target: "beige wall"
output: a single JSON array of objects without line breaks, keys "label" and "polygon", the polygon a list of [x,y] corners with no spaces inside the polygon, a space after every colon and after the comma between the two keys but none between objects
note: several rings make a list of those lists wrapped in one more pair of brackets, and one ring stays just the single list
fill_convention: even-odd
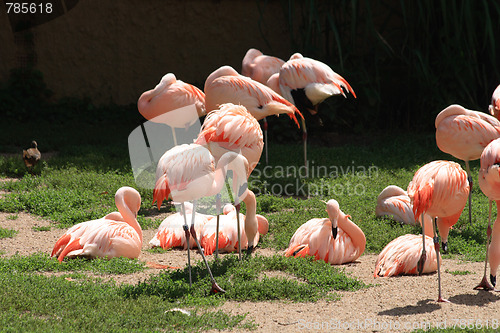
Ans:
[{"label": "beige wall", "polygon": [[[135,103],[143,91],[153,88],[164,74],[172,71],[178,78],[202,88],[206,77],[214,70],[223,65],[230,65],[239,71],[242,59],[247,49],[253,47],[261,49],[264,53],[287,58],[293,53],[290,47],[290,36],[285,23],[284,11],[279,0],[269,1],[222,0],[154,1],[120,0],[82,0],[65,15],[31,29],[34,36],[34,48],[37,57],[36,68],[42,72],[47,85],[55,94],[55,98],[64,96],[89,97],[97,104],[115,103],[120,104]],[[19,65],[19,48],[16,44],[6,13],[1,10],[0,17],[0,81],[5,82],[9,69]],[[259,4],[263,13],[262,18],[258,9]],[[272,49],[267,46],[265,40],[271,43]],[[258,31],[260,19],[262,33]]]}]

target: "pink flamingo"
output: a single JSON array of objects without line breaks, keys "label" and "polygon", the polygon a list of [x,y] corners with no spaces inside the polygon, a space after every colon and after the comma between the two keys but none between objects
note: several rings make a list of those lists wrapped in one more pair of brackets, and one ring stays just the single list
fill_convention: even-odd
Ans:
[{"label": "pink flamingo", "polygon": [[[447,161],[433,161],[421,167],[415,174],[407,189],[408,194],[412,202],[415,219],[417,219],[426,213],[434,219],[434,247],[436,255],[438,270],[438,290],[439,288],[438,302],[448,302],[441,295],[441,285],[439,252],[439,244],[437,234],[438,227],[443,243],[443,248],[447,249],[447,242],[449,230],[458,220],[465,206],[470,189],[468,184],[466,172],[462,169],[458,163]],[[425,244],[426,236],[425,223],[422,223],[422,253],[417,266],[418,274],[422,274],[424,265],[426,258],[426,248]]]},{"label": "pink flamingo", "polygon": [[[479,185],[482,191],[489,199],[489,213],[487,233],[487,247],[484,274],[480,284],[473,289],[493,290],[496,285],[496,275],[498,267],[500,263],[500,214],[497,215],[492,231],[491,226],[491,221],[492,201],[496,201],[497,207],[497,211],[500,203],[500,139],[495,139],[485,148],[480,158]],[[490,264],[490,278],[491,284],[487,281],[486,274],[488,260]],[[491,246],[490,243],[490,236],[491,238]]]},{"label": "pink flamingo", "polygon": [[[249,77],[254,80],[263,84],[266,85],[269,78],[272,74],[279,73],[281,66],[285,63],[282,59],[275,57],[265,55],[260,51],[251,47],[247,52],[242,62],[242,75]],[[268,126],[267,119],[265,116],[263,119],[264,137],[266,150],[265,151],[265,159],[267,165],[268,163],[268,151],[267,147],[268,143]]]},{"label": "pink flamingo", "polygon": [[161,81],[154,89],[144,92],[140,97],[138,101],[138,110],[145,118],[151,121],[166,124],[172,128],[174,140],[174,145],[177,145],[177,140],[175,134],[175,128],[187,128],[197,121],[198,118],[206,114],[205,107],[205,95],[201,90],[192,85],[176,79],[175,74],[169,73],[162,77]]},{"label": "pink flamingo", "polygon": [[[233,187],[238,198],[245,197],[247,190],[247,180],[248,162],[243,156],[234,152],[228,152],[223,155],[216,164],[214,158],[206,148],[197,144],[183,144],[168,150],[160,159],[157,167],[155,188],[153,194],[153,203],[156,202],[159,209],[164,199],[171,197],[174,201],[181,203],[184,220],[184,230],[186,234],[188,254],[189,277],[190,287],[192,282],[190,258],[189,233],[193,238],[201,254],[211,279],[213,292],[225,292],[216,283],[198,240],[194,226],[194,219],[196,215],[196,204],[198,199],[216,194],[221,191],[226,175],[227,169],[232,170],[234,175]],[[183,202],[193,200],[193,207],[191,227],[188,227],[185,208]]]},{"label": "pink flamingo", "polygon": [[386,216],[392,216],[393,219],[399,222],[406,224],[414,225],[417,223],[415,220],[412,209],[411,201],[406,191],[395,185],[389,185],[380,193],[377,199],[376,214],[377,217]]},{"label": "pink flamingo", "polygon": [[[472,187],[472,177],[470,172],[469,161],[479,159],[484,148],[493,140],[500,137],[500,121],[494,117],[484,113],[465,109],[462,106],[454,104],[447,107],[438,114],[435,121],[436,133],[436,142],[439,149],[461,160],[465,161],[466,169],[470,186]],[[472,190],[469,193],[469,222],[472,223],[471,214],[471,198]]]},{"label": "pink flamingo", "polygon": [[340,210],[338,202],[332,198],[326,204],[326,208],[329,218],[316,218],[308,221],[299,227],[292,237],[288,248],[285,253],[285,256],[303,257],[308,255],[312,255],[318,260],[323,260],[328,263],[336,265],[355,261],[365,251],[366,239],[362,230],[348,218],[351,216],[345,214]]},{"label": "pink flamingo", "polygon": [[498,85],[496,89],[494,91],[492,95],[492,98],[491,103],[489,107],[489,111],[491,115],[498,119],[499,119],[500,115],[500,85]]},{"label": "pink flamingo", "polygon": [[[262,154],[263,144],[262,131],[257,120],[250,114],[244,106],[228,103],[224,103],[217,109],[210,112],[206,117],[198,137],[194,143],[206,146],[217,162],[222,155],[228,151],[234,151],[239,152],[246,158],[249,163],[248,177],[258,163]],[[255,197],[249,189],[248,194],[243,200],[247,207],[247,216],[245,226],[245,231],[251,240],[246,253],[250,255],[254,248],[253,240],[257,231],[258,222],[255,217],[256,207]],[[217,221],[219,221],[219,215],[220,207],[218,198],[217,203]],[[239,213],[240,205],[236,203],[236,208]],[[216,247],[216,258],[218,255],[218,247]],[[216,232],[217,237],[220,234]],[[241,251],[239,253],[241,259]]]},{"label": "pink flamingo", "polygon": [[108,258],[119,257],[136,258],[140,255],[142,244],[142,230],[137,220],[137,213],[140,209],[141,199],[139,192],[130,187],[122,187],[115,193],[115,202],[119,212],[113,212],[100,219],[79,223],[67,230],[57,241],[52,251],[51,256],[57,256],[60,263],[66,257],[85,257],[94,258],[99,257]]},{"label": "pink flamingo", "polygon": [[[170,215],[165,218],[160,225],[156,233],[150,241],[149,244],[155,247],[160,247],[164,249],[168,249],[177,247],[181,247],[187,250],[188,242],[186,239],[186,234],[183,229],[184,223],[184,213],[181,211]],[[200,214],[199,212],[194,218],[194,228],[196,233],[200,234],[205,224],[215,216]],[[186,202],[185,206],[186,220],[193,220],[192,211],[193,207],[190,202]],[[190,235],[189,243],[191,248],[197,247],[193,237]]]},{"label": "pink flamingo", "polygon": [[[225,213],[221,217],[219,231],[219,243],[218,250],[225,252],[232,252],[237,251],[241,248],[247,248],[249,243],[243,227],[239,237],[237,236],[238,231],[235,224],[237,211],[235,206],[229,204],[225,204],[223,212]],[[217,244],[216,237],[217,227],[212,223],[208,223],[203,226],[201,233],[202,235],[200,242],[205,251],[206,256],[214,253]],[[269,226],[267,219],[261,215],[256,214],[256,217],[258,221],[258,230],[253,239],[253,244],[255,247],[258,243],[260,236],[267,233]],[[249,216],[248,212],[246,217],[240,214],[240,219],[244,225]],[[242,242],[240,246],[238,246],[238,242]]]},{"label": "pink flamingo", "polygon": [[[287,100],[295,105],[303,114],[307,109],[312,115],[317,114],[319,104],[329,97],[340,94],[346,97],[345,91],[349,92],[356,98],[354,91],[349,84],[343,77],[336,73],[327,65],[319,61],[310,58],[304,57],[299,53],[296,53],[282,66],[278,74],[273,74],[268,80],[267,85],[280,94]],[[304,118],[302,118],[304,154],[304,162],[307,169],[307,131]]]}]

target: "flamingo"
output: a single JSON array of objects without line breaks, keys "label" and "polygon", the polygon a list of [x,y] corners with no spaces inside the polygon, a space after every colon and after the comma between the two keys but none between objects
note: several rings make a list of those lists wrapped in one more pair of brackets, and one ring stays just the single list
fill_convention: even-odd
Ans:
[{"label": "flamingo", "polygon": [[130,187],[120,187],[115,194],[115,202],[119,212],[114,212],[107,215],[100,219],[79,223],[67,230],[57,241],[52,251],[51,256],[57,256],[60,263],[66,257],[85,257],[94,258],[98,257],[107,258],[119,257],[136,258],[140,255],[142,244],[142,230],[137,220],[137,214],[140,208],[141,202],[141,198],[138,191]]},{"label": "flamingo", "polygon": [[[278,73],[281,67],[285,62],[281,59],[276,57],[265,55],[260,51],[254,48],[250,48],[244,56],[242,63],[242,69],[241,74],[261,83],[266,85],[269,78],[272,74]],[[268,127],[267,118],[263,117],[263,122],[265,145],[266,148],[265,153],[265,161],[268,165],[268,151],[267,147],[268,143]]]},{"label": "flamingo", "polygon": [[[465,162],[466,169],[470,186],[472,187],[472,177],[470,172],[469,161],[479,159],[484,148],[493,140],[500,137],[500,121],[494,117],[482,112],[469,110],[459,105],[454,104],[449,106],[440,112],[435,119],[436,135],[436,142],[439,149]],[[469,222],[472,223],[471,205],[471,199],[472,191],[469,191]]]},{"label": "flamingo", "polygon": [[[228,151],[239,151],[247,160],[249,164],[248,177],[258,163],[262,154],[263,144],[262,131],[257,120],[250,114],[244,106],[230,103],[224,103],[217,109],[210,112],[205,119],[201,130],[195,143],[206,146],[217,162],[222,155]],[[244,200],[247,207],[247,217],[245,225],[246,233],[251,240],[247,249],[247,254],[251,254],[254,248],[253,240],[257,231],[258,220],[254,218],[256,210],[255,196],[253,194],[247,195]],[[217,200],[217,220],[219,220],[219,203]],[[240,205],[236,203],[236,208],[239,213]],[[216,247],[216,258],[218,255],[218,247]],[[217,240],[220,233],[216,232]],[[238,252],[241,260],[241,251]],[[248,216],[249,212],[253,215]],[[248,193],[252,192],[248,189]]]},{"label": "flamingo", "polygon": [[196,122],[198,118],[206,114],[205,103],[205,95],[200,89],[192,85],[176,79],[173,73],[165,74],[154,89],[144,92],[140,97],[138,101],[138,111],[147,119],[154,122],[163,123],[171,127],[173,132],[174,145],[178,145],[175,133],[175,128],[187,128]]},{"label": "flamingo", "polygon": [[[342,94],[346,98],[346,92],[350,92],[356,99],[356,95],[350,85],[343,77],[336,73],[326,64],[317,60],[305,57],[299,53],[295,53],[291,57],[281,68],[278,74],[273,74],[268,80],[267,85],[280,94],[287,100],[295,105],[303,113],[307,110],[313,115],[317,114],[319,104],[329,97]],[[307,131],[304,118],[302,118],[304,154],[304,162],[307,170]]]},{"label": "flamingo", "polygon": [[326,204],[326,208],[329,218],[316,218],[308,221],[299,227],[290,240],[289,246],[285,252],[285,256],[303,257],[309,255],[314,256],[316,260],[323,260],[328,263],[336,265],[355,261],[365,251],[366,239],[362,230],[348,218],[351,216],[345,214],[340,210],[338,202],[332,198]]},{"label": "flamingo", "polygon": [[[434,247],[436,254],[438,273],[438,302],[449,302],[441,297],[441,292],[440,261],[439,260],[439,244],[437,234],[438,227],[443,243],[443,248],[447,249],[447,243],[449,230],[458,220],[466,204],[470,189],[468,184],[466,172],[462,169],[458,163],[440,160],[428,163],[421,167],[415,174],[407,189],[408,194],[412,202],[415,219],[417,219],[426,213],[434,219]],[[425,223],[422,223],[422,253],[417,266],[419,274],[422,274],[424,265],[426,258],[426,248],[425,244],[426,236]]]},{"label": "flamingo", "polygon": [[496,89],[494,91],[492,95],[492,98],[491,103],[489,107],[489,111],[491,115],[498,119],[499,119],[500,115],[500,85],[498,85]]},{"label": "flamingo", "polygon": [[[192,285],[190,255],[189,233],[193,238],[202,256],[212,283],[212,292],[225,292],[216,283],[198,240],[194,226],[194,219],[196,215],[196,204],[198,199],[219,193],[223,186],[227,170],[232,169],[234,176],[233,185],[239,199],[246,197],[248,161],[241,155],[234,152],[228,152],[223,155],[216,164],[214,158],[206,148],[197,144],[183,144],[168,150],[159,160],[156,173],[156,182],[153,194],[153,203],[156,202],[159,210],[163,200],[170,197],[175,201],[181,203],[184,220],[184,230],[186,234],[188,254],[189,278],[190,286]],[[193,200],[191,227],[188,227],[185,208],[183,202]]]},{"label": "flamingo", "polygon": [[[220,218],[219,237],[219,245],[218,250],[225,252],[231,252],[238,251],[239,248],[247,248],[249,244],[245,231],[241,231],[240,237],[237,236],[238,231],[235,224],[237,211],[235,206],[227,203],[224,207],[224,215]],[[200,242],[205,251],[206,256],[215,252],[217,242],[216,239],[216,226],[212,223],[208,223],[203,226],[201,233],[202,235]],[[259,240],[260,236],[267,233],[269,226],[267,219],[261,215],[256,215],[258,222],[258,231],[255,235],[253,241],[254,246],[256,246]],[[240,214],[240,220],[245,224],[246,217]],[[238,242],[242,242],[240,246],[238,246]]]},{"label": "flamingo", "polygon": [[[479,185],[482,191],[489,199],[489,213],[487,233],[487,249],[485,261],[484,275],[479,285],[473,289],[477,289],[494,290],[496,283],[496,275],[498,267],[500,263],[500,214],[497,214],[492,231],[491,226],[491,221],[492,201],[495,201],[497,205],[497,211],[500,204],[500,139],[494,139],[484,150],[480,158]],[[488,260],[490,264],[490,278],[491,284],[487,281],[486,274]],[[491,246],[490,244],[491,237]]]},{"label": "flamingo", "polygon": [[[150,241],[149,244],[155,247],[160,247],[164,249],[179,247],[187,248],[186,234],[183,229],[184,221],[184,212],[178,210],[178,212],[170,215],[165,218],[160,225],[156,233]],[[194,219],[194,228],[197,234],[201,234],[203,228],[214,216],[197,213]],[[190,202],[185,202],[185,212],[187,220],[192,220],[192,211],[193,207]],[[193,237],[190,235],[189,243],[191,248],[195,248],[196,244]]]},{"label": "flamingo", "polygon": [[399,187],[394,185],[390,185],[382,190],[377,199],[376,214],[377,217],[384,216],[392,216],[394,220],[406,224],[415,225],[416,223],[413,213],[410,199],[406,191]]}]

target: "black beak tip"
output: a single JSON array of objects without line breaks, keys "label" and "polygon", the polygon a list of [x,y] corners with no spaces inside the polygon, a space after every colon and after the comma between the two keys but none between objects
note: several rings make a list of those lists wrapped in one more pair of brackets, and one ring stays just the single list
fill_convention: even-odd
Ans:
[{"label": "black beak tip", "polygon": [[336,239],[338,232],[338,228],[336,227],[332,227],[332,233],[333,239]]}]

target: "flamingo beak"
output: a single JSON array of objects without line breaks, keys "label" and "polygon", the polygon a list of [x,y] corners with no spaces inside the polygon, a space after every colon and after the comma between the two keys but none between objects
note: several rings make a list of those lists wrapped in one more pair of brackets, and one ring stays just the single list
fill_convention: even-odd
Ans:
[{"label": "flamingo beak", "polygon": [[332,223],[332,235],[333,239],[336,239],[338,232],[338,227],[334,227]]}]

